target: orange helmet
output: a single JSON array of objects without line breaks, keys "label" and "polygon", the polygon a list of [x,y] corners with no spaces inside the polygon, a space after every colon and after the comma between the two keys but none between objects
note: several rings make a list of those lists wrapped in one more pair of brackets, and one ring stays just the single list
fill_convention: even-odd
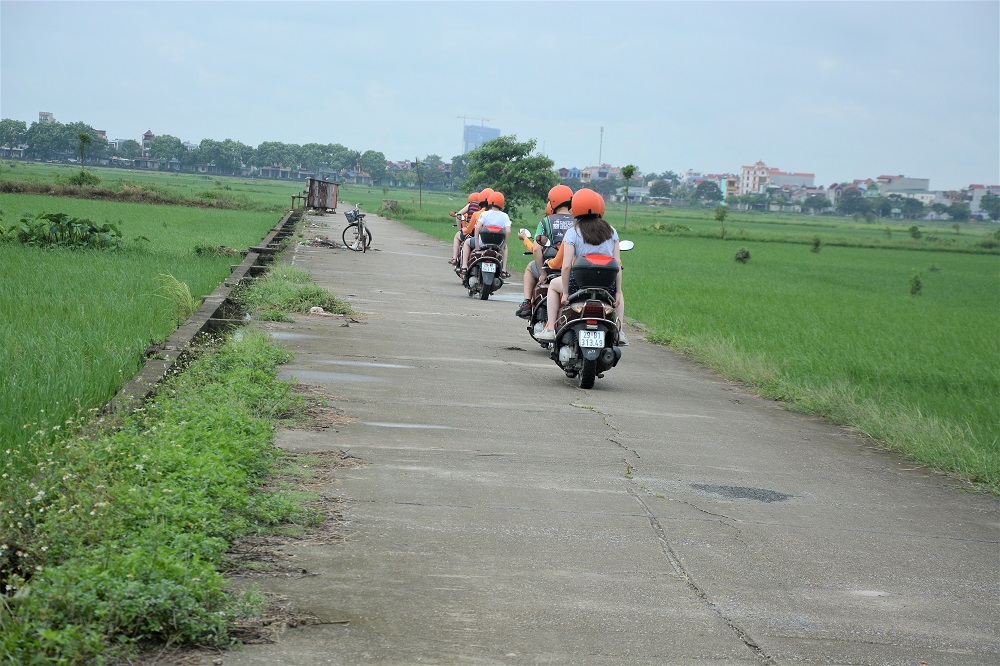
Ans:
[{"label": "orange helmet", "polygon": [[494,190],[488,187],[484,189],[479,193],[478,203],[488,203],[488,198],[490,194],[493,194]]},{"label": "orange helmet", "polygon": [[478,192],[474,192],[469,195],[468,200],[469,203],[478,202],[479,193]]},{"label": "orange helmet", "polygon": [[500,208],[503,208],[505,204],[505,197],[501,192],[497,191],[490,194],[488,198],[488,204],[492,206],[496,206]]},{"label": "orange helmet", "polygon": [[584,188],[573,194],[571,204],[572,214],[576,217],[581,217],[594,215],[599,216],[603,216],[605,209],[605,202],[602,196],[596,192],[588,188]]},{"label": "orange helmet", "polygon": [[557,209],[563,205],[569,204],[573,197],[573,192],[571,188],[564,184],[559,184],[550,189],[548,195],[548,200],[549,204],[553,210]]}]

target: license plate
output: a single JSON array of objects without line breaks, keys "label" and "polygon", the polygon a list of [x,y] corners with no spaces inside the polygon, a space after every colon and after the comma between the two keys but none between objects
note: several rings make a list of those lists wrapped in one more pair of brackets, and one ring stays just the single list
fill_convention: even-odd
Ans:
[{"label": "license plate", "polygon": [[497,265],[493,263],[482,263],[481,268],[482,272],[487,273],[495,273],[497,269]]},{"label": "license plate", "polygon": [[605,337],[605,330],[578,330],[578,340],[580,348],[600,348],[604,347]]}]

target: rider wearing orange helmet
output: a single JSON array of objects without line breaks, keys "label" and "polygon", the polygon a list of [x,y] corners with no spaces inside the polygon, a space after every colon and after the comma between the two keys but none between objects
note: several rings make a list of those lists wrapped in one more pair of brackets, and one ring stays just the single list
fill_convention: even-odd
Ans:
[{"label": "rider wearing orange helmet", "polygon": [[523,281],[524,287],[523,300],[515,314],[519,317],[526,318],[530,316],[531,310],[530,300],[536,284],[547,277],[546,260],[554,257],[562,242],[565,232],[573,226],[574,220],[570,208],[573,191],[568,185],[560,184],[551,188],[548,193],[547,214],[539,223],[534,236],[533,259],[526,267]]},{"label": "rider wearing orange helmet", "polygon": [[[578,290],[571,272],[574,259],[579,256],[598,254],[613,257],[621,266],[618,232],[604,219],[605,205],[603,197],[595,191],[584,188],[573,195],[571,208],[575,221],[573,227],[567,231],[563,239],[564,256],[560,276],[550,281],[548,296],[548,320],[543,330],[535,337],[540,341],[555,340],[554,324],[558,318],[561,307],[568,304],[568,295]],[[621,271],[619,267],[613,304],[620,323],[624,321],[624,301]],[[628,344],[624,332],[619,332],[619,346]]]},{"label": "rider wearing orange helmet", "polygon": [[481,247],[480,232],[484,226],[498,226],[504,228],[505,236],[502,252],[503,256],[503,263],[500,276],[506,279],[510,275],[506,269],[508,253],[507,243],[511,230],[511,222],[509,217],[502,209],[505,204],[505,197],[501,192],[491,191],[487,198],[487,208],[477,215],[473,235],[463,248],[461,275],[467,271],[470,256],[473,249]]},{"label": "rider wearing orange helmet", "polygon": [[454,236],[452,257],[449,261],[450,265],[458,266],[459,249],[465,238],[462,231],[463,227],[468,220],[479,208],[478,200],[480,195],[477,191],[469,195],[467,205],[454,214],[459,229]]},{"label": "rider wearing orange helmet", "polygon": [[[486,209],[488,205],[488,196],[494,192],[491,188],[485,188],[476,195],[478,209],[467,217],[465,224],[461,227],[462,239],[460,256],[465,257],[469,248],[469,243],[473,241],[472,235],[479,217]],[[455,272],[462,275],[464,270],[463,266],[467,266],[467,259],[462,259],[455,269]]]}]

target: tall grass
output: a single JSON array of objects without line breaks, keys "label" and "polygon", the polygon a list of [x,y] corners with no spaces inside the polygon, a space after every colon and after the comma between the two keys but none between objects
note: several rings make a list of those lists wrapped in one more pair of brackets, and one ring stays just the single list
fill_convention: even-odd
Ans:
[{"label": "tall grass", "polygon": [[230,259],[198,258],[139,250],[112,252],[49,250],[0,244],[0,263],[4,277],[0,282],[0,301],[4,314],[0,322],[0,402],[4,407],[0,416],[0,441],[17,446],[37,431],[57,426],[78,411],[105,404],[144,363],[147,346],[164,340],[177,326],[177,311],[174,302],[158,296],[163,292],[159,274],[171,274],[198,295],[209,294],[230,271]]}]

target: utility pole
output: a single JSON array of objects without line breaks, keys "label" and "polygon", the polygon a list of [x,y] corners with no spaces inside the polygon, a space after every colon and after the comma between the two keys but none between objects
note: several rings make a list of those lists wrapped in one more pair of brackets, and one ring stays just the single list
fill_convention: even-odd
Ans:
[{"label": "utility pole", "polygon": [[600,130],[599,156],[597,167],[602,165],[602,160],[603,138],[603,133],[604,129],[601,125]]},{"label": "utility pole", "polygon": [[417,157],[415,161],[417,172],[419,192],[419,209],[422,210],[422,184],[423,180],[421,171],[420,166],[419,157]]}]

